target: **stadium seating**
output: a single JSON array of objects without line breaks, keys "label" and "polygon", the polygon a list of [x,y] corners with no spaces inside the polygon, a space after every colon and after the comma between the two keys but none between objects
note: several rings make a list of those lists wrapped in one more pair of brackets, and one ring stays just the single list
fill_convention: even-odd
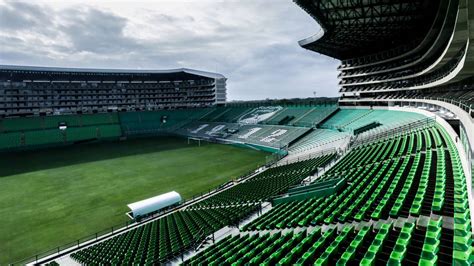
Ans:
[{"label": "stadium seating", "polygon": [[239,143],[244,143],[269,147],[280,148],[284,147],[311,129],[310,128],[286,126],[262,125],[243,125],[235,123],[213,122],[194,122],[184,126],[175,132],[181,135],[205,139],[219,139]]},{"label": "stadium seating", "polygon": [[375,99],[385,99],[389,100],[396,99],[420,99],[435,100],[447,102],[456,105],[464,110],[468,113],[470,113],[473,118],[474,116],[474,112],[472,111],[474,108],[474,79],[472,78],[467,80],[459,83],[460,84],[449,85],[421,91],[399,91],[393,92],[383,93],[375,97]]},{"label": "stadium seating", "polygon": [[252,109],[245,108],[239,107],[241,108],[235,107],[233,108],[229,108],[228,107],[229,111],[225,112],[215,119],[212,121],[229,122],[235,122],[243,115],[251,110]]},{"label": "stadium seating", "polygon": [[225,108],[210,108],[203,116],[198,119],[201,121],[210,122],[214,120],[216,117],[220,116]]},{"label": "stadium seating", "polygon": [[223,208],[217,208],[185,211],[179,211],[149,223],[147,223],[123,234],[118,235],[98,244],[79,251],[71,255],[71,258],[82,264],[119,264],[124,265],[135,264],[155,264],[162,263],[188,249],[209,235],[225,225],[232,224],[245,217],[256,209],[255,205],[245,206]]},{"label": "stadium seating", "polygon": [[310,133],[305,136],[289,147],[288,151],[291,153],[300,153],[309,150],[332,143],[345,138],[349,137],[349,134],[342,132],[332,130],[324,129],[315,129]]},{"label": "stadium seating", "polygon": [[[449,60],[435,71],[422,74],[424,75],[412,75],[404,76],[398,79],[388,79],[387,81],[383,81],[366,84],[367,83],[360,83],[356,85],[347,85],[342,88],[340,92],[350,92],[364,90],[364,91],[379,90],[401,89],[406,88],[414,88],[425,84],[434,83],[435,81],[445,77],[451,73],[455,69],[465,56],[467,43],[465,46],[452,52],[455,52]],[[415,68],[414,71],[420,71],[423,67],[421,68]]]},{"label": "stadium seating", "polygon": [[[212,138],[216,137],[225,138],[235,142],[277,148],[283,148],[309,130],[306,128],[297,126],[313,126],[323,119],[337,108],[336,105],[315,105],[317,106],[286,107],[272,117],[296,114],[290,126],[253,125],[237,124],[241,116],[255,109],[251,107],[221,107],[134,112],[106,113],[75,115],[64,115],[18,118],[9,118],[0,120],[0,149],[8,149],[43,145],[54,145],[86,140],[109,138],[118,138],[123,134],[127,136],[178,133],[182,135],[203,138]],[[204,124],[210,124],[209,129],[198,133],[192,133],[192,131]],[[225,125],[211,136],[205,135],[210,128]],[[61,123],[67,126],[66,132],[61,132],[57,129]],[[229,133],[226,129],[233,129],[238,128],[237,132]],[[258,132],[251,132],[259,127]],[[272,123],[272,118],[266,122]],[[205,121],[199,124],[198,120]],[[121,127],[119,132],[117,125]]]},{"label": "stadium seating", "polygon": [[352,132],[356,129],[375,122],[379,123],[382,125],[372,130],[369,130],[367,134],[373,133],[375,131],[386,130],[394,128],[413,122],[426,118],[426,117],[420,114],[408,112],[381,110],[359,109],[340,109],[337,113],[321,125],[321,128],[332,129],[343,131]]},{"label": "stadium seating", "polygon": [[[442,91],[438,91],[430,92],[422,94],[413,95],[413,98],[424,98],[429,99],[446,101],[448,102],[461,103],[460,107],[466,110],[466,108],[474,109],[474,86],[471,78],[471,83],[468,81],[464,84],[458,87],[452,87],[448,86],[447,89],[449,90]],[[457,92],[456,89],[460,89]]]},{"label": "stadium seating", "polygon": [[175,130],[195,120],[210,111],[210,109],[200,108],[199,109],[171,110],[140,112],[125,112],[119,114],[120,123],[124,134],[129,136],[161,133]]},{"label": "stadium seating", "polygon": [[[336,194],[323,198],[278,204],[271,211],[260,217],[244,228],[248,230],[257,230],[303,226],[350,222],[355,221],[386,219],[391,218],[437,214],[447,216],[453,216],[453,205],[456,201],[456,180],[465,180],[459,167],[454,148],[445,153],[446,143],[450,141],[438,127],[433,127],[416,131],[394,138],[359,147],[353,150],[320,178],[316,182],[342,177],[346,179],[348,184]],[[462,204],[466,204],[467,197],[462,190],[462,183],[459,183],[459,196],[461,201],[460,214],[465,216],[466,207],[461,208]]]},{"label": "stadium seating", "polygon": [[[452,168],[447,170],[448,176],[452,176],[451,182],[453,181],[454,184],[453,188],[446,189],[446,192],[453,192],[454,200],[452,204],[449,200],[446,204],[454,205],[454,240],[453,262],[460,265],[473,265],[470,263],[474,263],[472,256],[472,249],[473,241],[471,235],[472,228],[471,227],[469,204],[467,196],[467,186],[459,155],[455,146],[451,139],[447,138],[446,140],[449,153],[446,157],[451,162]],[[442,133],[446,134],[444,127],[439,129],[444,132]]]},{"label": "stadium seating", "polygon": [[[210,234],[226,225],[237,225],[240,220],[255,212],[263,201],[274,201],[274,207],[241,227],[238,235],[230,235],[191,258],[185,264],[211,265],[222,264],[242,265],[246,264],[283,265],[301,264],[336,265],[421,264],[425,265],[448,264],[470,265],[472,258],[471,226],[466,181],[455,145],[441,126],[433,125],[397,133],[385,138],[355,146],[333,166],[311,183],[311,186],[339,180],[344,180],[333,194],[278,203],[276,199],[336,158],[336,153],[269,168],[248,179],[179,211],[72,254],[71,258],[82,264],[150,264],[165,263],[193,247]],[[68,129],[61,131],[56,127],[64,118],[30,120],[23,126],[10,122],[1,124],[0,147],[48,145],[52,143],[68,143],[92,139],[114,138],[121,135],[123,129],[130,135],[172,131],[188,136],[216,138],[270,146],[281,142],[290,143],[307,132],[309,128],[266,124],[244,125],[232,123],[249,108],[237,107],[228,109],[203,109],[194,113],[187,110],[126,113],[89,119],[86,115],[67,118]],[[322,125],[325,129],[314,129],[288,148],[290,152],[302,152],[347,137],[354,128],[365,125],[371,121],[382,121],[384,129],[396,127],[420,119],[419,115],[389,117],[389,111],[353,109],[341,109]],[[318,107],[287,107],[273,116],[273,120],[295,115],[288,125],[317,120],[315,112]],[[276,130],[286,130],[284,134],[268,142],[264,141]],[[261,128],[252,134],[246,134],[256,128]],[[24,130],[39,125],[40,129]],[[164,116],[168,122],[161,123]]]},{"label": "stadium seating", "polygon": [[243,115],[248,112],[252,110],[251,108],[241,107],[218,107],[213,111],[200,119],[201,121],[210,122],[219,122],[234,123]]},{"label": "stadium seating", "polygon": [[321,128],[336,129],[343,129],[348,125],[359,119],[360,119],[372,112],[373,112],[373,110],[365,109],[341,109],[332,116],[331,118],[321,125]]},{"label": "stadium seating", "polygon": [[285,107],[276,113],[271,117],[264,121],[265,124],[282,125],[290,125],[294,123],[308,115],[314,111],[315,111],[315,108],[307,107]]},{"label": "stadium seating", "polygon": [[406,222],[398,227],[391,223],[384,223],[377,226],[364,226],[360,228],[346,225],[339,229],[332,227],[323,231],[319,228],[297,232],[293,230],[283,234],[280,230],[274,233],[241,234],[234,236],[228,236],[185,262],[184,265],[254,265],[258,264],[265,265],[359,265],[414,265],[419,264],[424,265],[449,264],[453,263],[453,241],[449,239],[453,234],[452,230],[443,228],[441,219],[435,220],[431,218],[426,226]]},{"label": "stadium seating", "polygon": [[323,166],[330,162],[335,156],[335,154],[330,154],[319,157],[286,165],[271,168],[253,177],[248,180],[222,192],[198,203],[197,206],[225,206],[246,203],[260,202],[266,200],[271,197],[279,194],[285,191],[291,186],[297,184],[310,175],[317,171],[318,168]]},{"label": "stadium seating", "polygon": [[337,106],[335,105],[326,105],[324,106],[320,106],[314,107],[308,112],[302,116],[292,121],[291,124],[292,125],[296,126],[313,127],[317,125],[331,114],[337,110]]},{"label": "stadium seating", "polygon": [[[403,156],[405,155],[412,154],[433,145],[431,139],[435,138],[437,147],[442,144],[438,131],[432,129],[413,131],[409,133],[400,135],[380,141],[371,143],[364,146],[363,147],[359,146],[346,156],[342,160],[340,163],[327,172],[330,174],[344,169],[362,166],[372,162],[386,160],[390,158]],[[385,150],[390,149],[381,155],[382,149]]]}]

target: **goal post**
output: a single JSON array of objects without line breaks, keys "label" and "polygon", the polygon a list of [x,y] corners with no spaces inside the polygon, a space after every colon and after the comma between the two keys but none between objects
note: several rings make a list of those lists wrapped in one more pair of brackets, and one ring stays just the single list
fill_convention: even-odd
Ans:
[{"label": "goal post", "polygon": [[201,140],[200,138],[192,137],[188,137],[187,140],[187,144],[190,144],[194,142],[197,142],[199,147],[201,146]]}]

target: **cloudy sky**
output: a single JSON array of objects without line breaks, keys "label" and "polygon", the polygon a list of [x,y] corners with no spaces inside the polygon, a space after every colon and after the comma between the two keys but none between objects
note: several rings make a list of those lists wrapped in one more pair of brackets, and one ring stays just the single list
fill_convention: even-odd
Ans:
[{"label": "cloudy sky", "polygon": [[134,1],[114,0],[56,0],[10,1],[0,0],[0,64],[38,65],[45,66],[147,69],[162,69],[186,67],[221,73],[228,77],[228,99],[233,100],[244,100],[274,98],[311,97],[315,91],[318,96],[337,96],[337,60],[308,51],[298,46],[297,41],[319,32],[319,27],[315,21],[290,0],[138,0]]}]

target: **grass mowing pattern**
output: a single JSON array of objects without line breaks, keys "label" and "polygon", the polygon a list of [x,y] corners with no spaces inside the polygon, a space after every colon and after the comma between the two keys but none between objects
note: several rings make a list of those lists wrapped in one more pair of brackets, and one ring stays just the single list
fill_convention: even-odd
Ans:
[{"label": "grass mowing pattern", "polygon": [[17,153],[0,154],[0,265],[13,262],[35,254],[75,240],[124,222],[128,219],[124,214],[127,210],[126,204],[176,189],[185,199],[214,187],[253,169],[259,164],[264,163],[266,154],[252,150],[223,145],[205,143],[199,148],[196,143],[188,145],[184,139],[172,138],[132,139],[124,142],[113,142]]}]

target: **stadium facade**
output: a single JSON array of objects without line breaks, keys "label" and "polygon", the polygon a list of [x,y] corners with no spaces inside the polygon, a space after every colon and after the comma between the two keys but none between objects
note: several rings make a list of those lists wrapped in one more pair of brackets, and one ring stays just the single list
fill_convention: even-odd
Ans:
[{"label": "stadium facade", "polygon": [[0,116],[23,116],[47,114],[73,114],[166,109],[181,108],[208,107],[226,103],[226,78],[219,74],[189,69],[157,70],[97,69],[15,66],[1,65],[0,70]]},{"label": "stadium facade", "polygon": [[367,101],[388,95],[429,95],[434,92],[445,93],[457,90],[468,94],[455,98],[468,105],[472,103],[472,90],[474,71],[474,47],[472,43],[474,36],[474,4],[468,0],[440,0],[382,1],[296,0],[295,2],[318,21],[322,29],[318,34],[299,42],[301,46],[307,49],[336,58],[342,61],[339,67],[340,89],[344,102],[363,98]]},{"label": "stadium facade", "polygon": [[469,0],[405,0],[393,1],[373,0],[369,1],[311,0],[295,0],[296,3],[317,21],[321,29],[318,33],[298,42],[303,48],[341,60],[341,64],[338,68],[339,88],[341,95],[339,102],[340,106],[391,107],[398,107],[402,106],[436,110],[446,119],[453,123],[461,139],[467,160],[471,162],[471,173],[474,168],[474,33],[474,2]]}]

